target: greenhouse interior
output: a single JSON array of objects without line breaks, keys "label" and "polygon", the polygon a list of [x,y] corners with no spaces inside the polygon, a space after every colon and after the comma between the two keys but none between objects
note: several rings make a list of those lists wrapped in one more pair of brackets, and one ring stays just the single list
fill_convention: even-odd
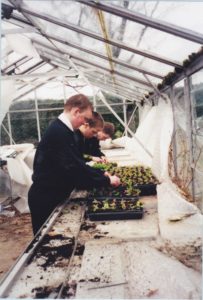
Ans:
[{"label": "greenhouse interior", "polygon": [[[0,294],[0,298],[143,299],[202,299],[203,142],[203,1],[83,0],[1,0],[1,67],[0,136]],[[102,119],[102,125],[95,135],[101,155],[96,155],[81,150],[76,140],[67,144],[64,161],[69,161],[69,166],[61,165],[59,147],[60,136],[54,135],[53,148],[44,150],[45,140],[57,123],[74,139],[76,130],[80,131],[83,143],[88,140],[79,128],[90,125],[93,117],[92,111]],[[50,204],[43,199],[49,195],[53,199],[52,190],[56,191],[57,204],[49,212],[37,230],[32,233],[33,209],[40,215]],[[66,112],[66,104],[79,95],[89,101],[85,111],[75,106]],[[78,126],[74,125],[71,113],[77,112],[80,117],[91,108],[91,118],[85,117]],[[42,192],[31,208],[29,197],[36,184]],[[113,123],[113,133],[100,140],[98,132],[104,132],[105,123]],[[45,159],[47,163],[47,178],[42,189],[38,172],[45,167]],[[67,195],[60,192],[60,177],[67,186]],[[51,186],[48,177],[56,179]],[[59,175],[54,174],[55,170],[62,170]],[[88,163],[85,154],[91,154]],[[39,156],[43,152],[46,158]]]}]

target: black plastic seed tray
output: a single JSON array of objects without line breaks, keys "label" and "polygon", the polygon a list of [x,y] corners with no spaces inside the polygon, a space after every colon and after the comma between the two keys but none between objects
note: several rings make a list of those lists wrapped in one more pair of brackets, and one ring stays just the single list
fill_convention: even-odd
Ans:
[{"label": "black plastic seed tray", "polygon": [[[120,187],[120,186],[116,188],[104,188],[98,189],[95,191],[90,191],[88,197],[90,199],[96,198],[95,197],[100,199],[105,197],[110,198],[114,197],[115,198],[119,199],[126,198],[138,198],[138,195],[126,195],[125,190],[128,188],[126,187]],[[117,192],[117,196],[116,194]]]},{"label": "black plastic seed tray", "polygon": [[129,196],[131,195],[127,196],[129,195],[125,196],[100,196],[94,195],[96,196],[90,195],[88,196],[88,200],[92,200],[96,199],[100,200],[104,200],[108,198],[109,199],[113,199],[122,200],[123,198],[131,200],[130,199],[138,200],[139,198],[139,196]]},{"label": "black plastic seed tray", "polygon": [[135,188],[140,190],[140,192],[139,196],[144,196],[155,195],[157,194],[156,187],[158,185],[154,184],[137,184],[139,185],[134,185],[134,189]]},{"label": "black plastic seed tray", "polygon": [[[120,220],[135,219],[139,219],[143,218],[143,215],[144,211],[142,206],[139,206],[134,208],[130,207],[130,204],[128,206],[127,204],[125,209],[121,207],[122,201],[125,201],[126,203],[132,203],[132,205],[137,203],[139,199],[138,198],[132,198],[130,199],[125,197],[125,198],[120,199],[120,198],[108,198],[99,199],[99,198],[92,200],[94,199],[88,199],[88,207],[87,216],[88,216],[90,220],[94,221],[111,220]],[[113,209],[111,208],[104,209],[100,208],[94,211],[93,209],[93,205],[95,200],[97,200],[102,203],[109,201],[113,201],[113,199],[116,203],[116,208]]]}]

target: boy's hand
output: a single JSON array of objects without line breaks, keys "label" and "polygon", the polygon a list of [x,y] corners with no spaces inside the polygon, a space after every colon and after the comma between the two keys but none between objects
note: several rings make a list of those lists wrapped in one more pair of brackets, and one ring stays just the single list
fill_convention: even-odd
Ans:
[{"label": "boy's hand", "polygon": [[102,158],[98,157],[96,157],[92,156],[92,161],[99,163],[99,162],[103,162]]},{"label": "boy's hand", "polygon": [[109,177],[110,179],[110,183],[111,185],[116,187],[120,185],[121,181],[120,183],[120,178],[114,175],[115,176],[111,176]]},{"label": "boy's hand", "polygon": [[106,157],[104,156],[101,157],[103,163],[107,163],[108,161]]}]

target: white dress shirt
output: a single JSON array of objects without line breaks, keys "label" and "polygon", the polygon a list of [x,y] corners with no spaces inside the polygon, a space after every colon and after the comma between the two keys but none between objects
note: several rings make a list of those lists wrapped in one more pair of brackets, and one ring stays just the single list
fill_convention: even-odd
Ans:
[{"label": "white dress shirt", "polygon": [[74,131],[74,130],[70,121],[67,115],[63,112],[64,113],[62,113],[58,116],[58,120],[59,118],[70,130]]}]

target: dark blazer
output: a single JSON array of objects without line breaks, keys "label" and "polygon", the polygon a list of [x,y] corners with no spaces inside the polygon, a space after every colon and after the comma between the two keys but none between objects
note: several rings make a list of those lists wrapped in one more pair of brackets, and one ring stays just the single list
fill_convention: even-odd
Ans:
[{"label": "dark blazer", "polygon": [[49,126],[44,135],[37,148],[34,163],[33,183],[28,194],[28,202],[31,214],[33,232],[35,235],[59,203],[61,203],[66,200],[74,188],[83,189],[89,189],[95,187],[108,186],[110,183],[110,179],[104,175],[102,171],[94,169],[87,165],[85,163],[77,146],[74,132],[69,129],[61,120],[57,119]]},{"label": "dark blazer", "polygon": [[84,154],[88,154],[89,153],[85,153],[85,138],[81,131],[78,128],[75,132],[75,138],[78,150],[82,158]]},{"label": "dark blazer", "polygon": [[81,155],[86,154],[93,156],[99,157],[104,156],[100,149],[99,140],[95,137],[88,139],[85,138],[79,129],[75,131],[77,143],[79,150],[81,154]]},{"label": "dark blazer", "polygon": [[85,153],[90,155],[98,157],[105,156],[101,151],[100,148],[99,140],[95,137],[89,139],[85,139],[84,148]]},{"label": "dark blazer", "polygon": [[38,146],[37,149],[34,161],[34,167],[33,182],[36,182],[46,186],[55,186],[68,192],[74,188],[85,189],[94,188],[92,187],[108,186],[110,182],[109,178],[103,175],[102,171],[94,169],[87,165],[85,163],[77,146],[74,134],[61,120],[57,119],[48,128]]}]

